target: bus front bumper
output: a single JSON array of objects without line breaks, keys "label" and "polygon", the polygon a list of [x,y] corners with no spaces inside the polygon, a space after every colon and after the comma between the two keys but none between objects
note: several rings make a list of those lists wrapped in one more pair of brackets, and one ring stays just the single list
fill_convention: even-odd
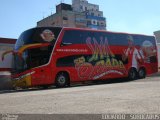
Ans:
[{"label": "bus front bumper", "polygon": [[25,88],[31,86],[31,75],[23,75],[25,76],[21,76],[17,78],[13,78],[12,81],[13,87],[16,88],[16,87]]}]

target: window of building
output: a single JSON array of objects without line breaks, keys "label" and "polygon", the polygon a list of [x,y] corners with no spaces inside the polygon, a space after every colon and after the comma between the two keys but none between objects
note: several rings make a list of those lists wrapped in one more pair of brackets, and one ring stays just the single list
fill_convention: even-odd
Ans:
[{"label": "window of building", "polygon": [[104,25],[103,21],[102,23],[101,21],[101,25]]},{"label": "window of building", "polygon": [[81,4],[80,7],[81,11],[83,8],[83,6]]},{"label": "window of building", "polygon": [[86,12],[88,10],[86,6],[85,9]]},{"label": "window of building", "polygon": [[93,21],[93,24],[96,24],[96,21]]},{"label": "window of building", "polygon": [[97,25],[97,20],[92,20],[92,24],[95,25]]},{"label": "window of building", "polygon": [[91,16],[94,16],[94,13],[92,11]]},{"label": "window of building", "polygon": [[63,20],[68,20],[68,17],[64,16],[63,15]]},{"label": "window of building", "polygon": [[91,25],[91,21],[87,21],[87,25]]},{"label": "window of building", "polygon": [[51,25],[55,25],[55,22],[52,22]]},{"label": "window of building", "polygon": [[97,24],[98,27],[100,25],[98,21]]}]

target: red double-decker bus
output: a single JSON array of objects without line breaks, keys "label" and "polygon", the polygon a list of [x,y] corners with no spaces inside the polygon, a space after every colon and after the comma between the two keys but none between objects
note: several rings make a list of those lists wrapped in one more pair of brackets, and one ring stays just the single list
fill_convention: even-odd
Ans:
[{"label": "red double-decker bus", "polygon": [[83,82],[89,80],[93,81],[96,80],[106,80],[112,78],[120,78],[127,77],[131,80],[145,78],[147,75],[155,73],[158,71],[157,50],[155,38],[154,36],[141,35],[135,34],[113,32],[94,30],[87,29],[73,28],[49,27],[41,27],[37,28],[30,29],[22,33],[16,43],[14,53],[14,68],[12,74],[12,79],[15,86],[23,87],[42,86],[55,85],[58,87],[64,87],[74,82]]}]

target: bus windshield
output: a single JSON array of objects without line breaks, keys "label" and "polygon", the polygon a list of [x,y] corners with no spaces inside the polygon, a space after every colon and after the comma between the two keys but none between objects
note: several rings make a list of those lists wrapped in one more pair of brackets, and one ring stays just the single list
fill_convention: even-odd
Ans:
[{"label": "bus windshield", "polygon": [[23,52],[21,56],[20,56],[17,54],[14,55],[14,63],[13,70],[14,68],[13,72],[16,73],[22,72],[29,69],[37,67],[43,65],[47,64],[49,62],[50,56],[52,52],[53,46],[49,45],[47,46],[41,47],[29,49],[27,49]]},{"label": "bus windshield", "polygon": [[19,73],[21,70],[21,72],[24,71],[25,67],[24,69],[25,65],[24,67],[24,59],[22,59],[16,54],[14,54],[13,57],[13,63],[14,61],[13,65],[12,69],[13,67],[12,72],[13,73]]},{"label": "bus windshield", "polygon": [[[43,65],[48,63],[54,46],[59,34],[61,30],[61,28],[55,27],[42,27],[40,28],[34,28],[26,31],[22,33],[16,43],[14,50],[15,51],[13,63],[13,72],[16,73],[24,72],[26,70]],[[21,55],[17,54],[20,53],[21,53]]]},{"label": "bus windshield", "polygon": [[22,33],[16,42],[15,47],[15,51],[17,51],[23,46],[29,44],[44,43],[49,43],[53,44],[55,43],[62,28],[56,27],[42,27],[38,28],[34,28],[26,31]]}]

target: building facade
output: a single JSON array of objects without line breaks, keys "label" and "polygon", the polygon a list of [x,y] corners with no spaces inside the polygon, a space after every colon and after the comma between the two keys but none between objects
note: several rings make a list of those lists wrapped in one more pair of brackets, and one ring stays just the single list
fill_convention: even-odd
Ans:
[{"label": "building facade", "polygon": [[155,31],[154,34],[156,38],[157,42],[158,55],[158,60],[159,66],[158,64],[160,70],[160,29],[159,31]]},{"label": "building facade", "polygon": [[48,17],[43,19],[38,22],[37,23],[37,27],[50,26],[54,27],[55,26],[73,27],[84,28],[89,28],[93,29],[106,30],[106,20],[103,16],[103,12],[101,11],[99,11],[99,6],[97,5],[88,3],[88,1],[84,0],[72,0],[72,5],[67,4],[63,3],[60,4],[56,6],[56,13]]},{"label": "building facade", "polygon": [[88,1],[86,0],[72,0],[72,5],[73,11],[78,12],[80,12],[85,13],[87,22],[87,28],[102,30],[106,30],[106,19],[107,18],[103,17],[103,12],[99,10],[99,6],[95,4],[88,3]]},{"label": "building facade", "polygon": [[4,38],[0,38],[0,74],[1,76],[1,72],[4,71],[10,71],[10,70],[12,67],[12,54],[11,53],[7,54],[4,58],[4,60],[2,60],[2,54],[6,52],[7,51],[13,50],[16,40],[17,39]]},{"label": "building facade", "polygon": [[160,29],[159,31],[155,31],[154,34],[156,38],[158,44],[160,44]]},{"label": "building facade", "polygon": [[37,21],[37,25],[38,27],[49,26],[53,26],[51,27],[58,26],[62,26],[69,27],[67,26],[74,27],[75,27],[74,13],[71,8],[71,5],[65,4],[61,3],[63,4],[61,4],[57,6],[56,7],[56,13],[46,18],[45,18],[42,20],[38,22]]},{"label": "building facade", "polygon": [[86,24],[87,23],[85,14],[83,13],[75,12],[72,10],[72,6],[67,4],[62,3],[56,6],[56,13],[38,22],[37,23],[37,27],[49,26],[53,27],[57,26],[64,27],[62,26],[67,27],[74,27],[85,28],[87,27]]},{"label": "building facade", "polygon": [[7,90],[12,88],[12,83],[10,82],[11,74],[10,72],[12,67],[12,57],[13,57],[11,53],[5,55],[3,61],[2,58],[3,54],[7,51],[13,50],[16,40],[17,39],[5,38],[0,38],[0,90]]}]

